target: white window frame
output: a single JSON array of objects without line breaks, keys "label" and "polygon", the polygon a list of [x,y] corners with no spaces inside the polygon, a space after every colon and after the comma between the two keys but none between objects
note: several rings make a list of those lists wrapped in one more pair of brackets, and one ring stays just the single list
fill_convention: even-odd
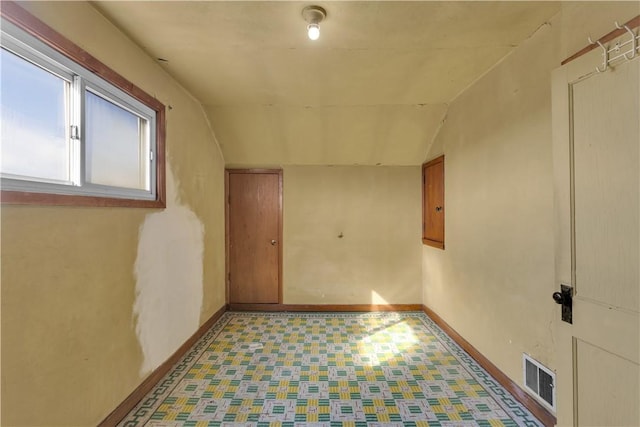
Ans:
[{"label": "white window frame", "polygon": [[[3,174],[1,181],[3,202],[33,204],[33,200],[43,200],[45,204],[117,206],[164,207],[164,141],[160,145],[158,137],[164,138],[164,131],[158,127],[160,107],[165,107],[156,101],[148,105],[83,66],[46,42],[2,16],[0,44],[2,48],[43,69],[66,80],[70,86],[69,96],[70,104],[68,113],[70,126],[66,133],[69,146],[70,178],[68,182],[26,177]],[[85,94],[86,90],[122,108],[143,120],[145,124],[146,141],[140,141],[141,147],[148,151],[145,178],[147,189],[136,189],[96,184],[87,181],[85,174],[86,163],[85,148]],[[29,20],[35,22],[51,33],[55,32],[29,14]],[[101,63],[98,63],[113,76],[120,77]],[[61,200],[46,195],[72,196]],[[142,93],[145,100],[151,97],[134,87],[138,94]],[[65,43],[77,47],[65,39]],[[164,116],[162,111],[162,127],[164,124]],[[42,195],[45,197],[29,197],[34,195]],[[91,199],[88,203],[81,198]],[[15,197],[23,194],[27,197]],[[55,37],[63,37],[56,33]],[[94,63],[98,61],[91,57]]]}]

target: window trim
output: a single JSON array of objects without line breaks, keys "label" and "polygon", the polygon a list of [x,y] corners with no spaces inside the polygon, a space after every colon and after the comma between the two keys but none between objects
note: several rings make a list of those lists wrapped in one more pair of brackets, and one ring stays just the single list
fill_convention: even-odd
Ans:
[{"label": "window trim", "polygon": [[91,72],[148,107],[155,112],[155,133],[156,137],[155,152],[155,184],[156,196],[155,200],[151,200],[85,195],[75,195],[7,190],[0,189],[0,197],[2,204],[39,205],[114,207],[166,208],[165,159],[165,106],[161,102],[144,91],[104,64],[90,54],[12,1],[3,1],[0,10],[0,16],[62,55]]}]

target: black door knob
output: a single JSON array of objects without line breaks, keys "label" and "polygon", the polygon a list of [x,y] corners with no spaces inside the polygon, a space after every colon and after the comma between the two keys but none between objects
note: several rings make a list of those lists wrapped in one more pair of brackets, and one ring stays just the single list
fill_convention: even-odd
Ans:
[{"label": "black door knob", "polygon": [[554,301],[558,304],[563,304],[564,300],[562,293],[558,292],[554,292],[552,296]]}]

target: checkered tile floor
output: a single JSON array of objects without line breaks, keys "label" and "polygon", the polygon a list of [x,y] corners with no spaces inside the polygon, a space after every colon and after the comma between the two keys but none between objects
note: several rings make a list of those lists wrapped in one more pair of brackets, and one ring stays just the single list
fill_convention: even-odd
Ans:
[{"label": "checkered tile floor", "polygon": [[119,425],[128,427],[141,426],[328,426],[537,426],[542,425],[422,312],[350,314],[340,313],[304,314],[226,313]]}]

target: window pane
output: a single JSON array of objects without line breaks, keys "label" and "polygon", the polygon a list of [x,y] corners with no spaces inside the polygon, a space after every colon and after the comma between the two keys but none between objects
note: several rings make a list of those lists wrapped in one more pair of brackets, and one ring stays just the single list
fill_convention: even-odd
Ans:
[{"label": "window pane", "polygon": [[15,178],[22,178],[70,181],[70,160],[68,139],[66,135],[68,127],[66,97],[68,82],[6,50],[1,48],[0,64],[1,86],[0,118],[1,124],[1,157],[0,168],[3,175],[8,174]]},{"label": "window pane", "polygon": [[148,157],[148,146],[146,134],[146,120],[91,92],[86,91],[85,101],[86,161],[86,180],[92,183],[127,188],[149,190]]}]

